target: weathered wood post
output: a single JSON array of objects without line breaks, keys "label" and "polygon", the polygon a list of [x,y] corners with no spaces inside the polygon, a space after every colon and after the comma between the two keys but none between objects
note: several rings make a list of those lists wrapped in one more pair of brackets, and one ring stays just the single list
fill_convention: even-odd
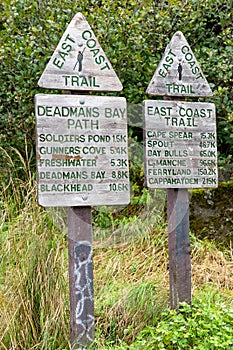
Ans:
[{"label": "weathered wood post", "polygon": [[144,119],[145,165],[146,185],[150,188],[162,188],[167,190],[168,235],[169,257],[170,291],[171,308],[177,308],[182,301],[191,304],[191,266],[189,228],[189,202],[188,189],[204,187],[217,187],[218,176],[217,171],[217,144],[215,108],[214,104],[201,102],[186,102],[183,97],[203,97],[212,96],[212,92],[206,79],[189,45],[181,32],[176,32],[167,46],[163,57],[147,89],[148,94],[154,96],[163,96],[164,100],[144,100]]},{"label": "weathered wood post", "polygon": [[[186,188],[169,188],[166,190],[167,198],[167,208],[168,230],[168,241],[169,263],[170,296],[170,305],[172,309],[176,309],[179,305],[179,303],[184,302],[191,304],[192,300],[191,289],[192,289],[191,282],[191,261],[189,227],[189,194]],[[164,96],[163,99],[173,101],[177,100],[177,97]],[[185,99],[179,98],[180,102]]]},{"label": "weathered wood post", "polygon": [[168,224],[168,239],[169,261],[170,292],[170,304],[172,309],[177,308],[180,302],[186,302],[191,304],[191,269],[190,248],[189,225],[189,197],[187,189],[167,189],[167,202]]},{"label": "weathered wood post", "polygon": [[[72,349],[85,349],[86,345],[91,344],[94,339],[94,286],[93,263],[92,227],[92,210],[91,206],[75,207],[68,207],[68,250],[69,272],[69,284],[70,306],[70,340],[72,345]],[[73,91],[69,91],[71,95],[84,94],[84,91]],[[77,61],[74,67],[76,67],[79,62]]]},{"label": "weathered wood post", "polygon": [[94,339],[94,310],[93,261],[92,234],[92,220],[91,207],[72,207],[68,209],[68,245],[69,267],[70,308],[70,315],[71,343],[73,348],[84,348],[86,344],[90,344]]},{"label": "weathered wood post", "polygon": [[94,312],[92,226],[91,207],[102,205],[119,205],[128,204],[130,200],[130,195],[127,138],[127,111],[125,98],[109,96],[98,96],[83,94],[92,91],[120,91],[123,87],[85,18],[82,14],[78,13],[69,24],[39,81],[39,86],[46,88],[66,90],[66,94],[57,95],[39,94],[35,96],[35,109],[37,132],[37,150],[38,196],[39,203],[43,206],[63,206],[68,207],[68,238],[71,340],[72,349],[84,349],[94,341]]}]

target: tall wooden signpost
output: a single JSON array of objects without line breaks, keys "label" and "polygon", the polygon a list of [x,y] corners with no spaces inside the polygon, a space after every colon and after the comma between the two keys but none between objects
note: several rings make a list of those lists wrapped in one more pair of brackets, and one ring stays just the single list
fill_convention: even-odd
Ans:
[{"label": "tall wooden signpost", "polygon": [[94,340],[94,305],[93,282],[92,241],[92,230],[91,207],[101,205],[120,205],[129,203],[130,199],[129,184],[126,99],[119,97],[83,95],[89,91],[122,91],[122,86],[112,67],[84,16],[79,12],[69,24],[41,77],[38,84],[44,88],[66,90],[69,94],[56,95],[52,94],[39,94],[35,96],[35,106],[37,138],[38,201],[44,207],[59,206],[68,207],[68,241],[69,263],[70,307],[70,321],[72,349],[83,349]]},{"label": "tall wooden signpost", "polygon": [[215,114],[215,105],[211,103],[191,102],[185,102],[184,97],[205,97],[212,96],[212,92],[206,79],[189,45],[181,32],[176,32],[167,46],[163,57],[147,89],[148,95],[157,96],[163,96],[164,101],[156,100],[144,100],[144,144],[146,185],[150,188],[167,188],[169,265],[170,279],[170,292],[171,308],[177,308],[181,302],[191,303],[191,271],[189,225],[189,207],[188,188],[213,188],[218,186],[217,159],[217,142]]}]

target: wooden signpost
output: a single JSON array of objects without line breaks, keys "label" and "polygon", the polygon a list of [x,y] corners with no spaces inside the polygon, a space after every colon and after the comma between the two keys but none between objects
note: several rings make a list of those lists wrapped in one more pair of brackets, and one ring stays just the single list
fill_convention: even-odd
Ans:
[{"label": "wooden signpost", "polygon": [[213,188],[218,186],[217,156],[217,142],[215,105],[211,103],[191,102],[185,102],[183,97],[197,97],[212,96],[212,92],[206,79],[189,45],[181,32],[176,32],[167,46],[163,57],[147,89],[149,95],[162,95],[165,101],[155,100],[144,100],[144,156],[146,185],[150,188],[167,188],[168,237],[170,284],[170,292],[171,308],[177,308],[182,301],[191,304],[191,271],[189,225],[189,205],[188,188]]},{"label": "wooden signpost", "polygon": [[59,95],[39,94],[35,96],[35,109],[37,133],[37,154],[38,202],[43,206],[61,206],[68,207],[68,243],[69,267],[71,349],[84,349],[94,340],[94,304],[93,281],[92,226],[91,207],[99,205],[121,205],[129,203],[130,199],[127,136],[127,122],[126,99],[119,97],[82,95],[83,91],[120,91],[123,87],[85,18],[82,14],[78,13],[69,24],[41,77],[38,84],[44,88],[71,90],[74,94]]}]

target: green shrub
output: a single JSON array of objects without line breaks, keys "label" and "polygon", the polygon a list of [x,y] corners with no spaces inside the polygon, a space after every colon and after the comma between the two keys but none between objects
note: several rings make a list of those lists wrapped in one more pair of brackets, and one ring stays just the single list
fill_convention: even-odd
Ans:
[{"label": "green shrub", "polygon": [[[0,146],[12,153],[11,147],[16,147],[23,154],[25,150],[24,144],[25,138],[31,153],[35,155],[34,105],[33,100],[36,93],[47,91],[38,88],[37,82],[67,25],[71,20],[75,13],[80,11],[85,15],[95,34],[123,84],[124,89],[120,94],[125,96],[129,103],[140,104],[146,96],[145,91],[171,37],[175,31],[181,30],[192,48],[197,59],[214,92],[214,97],[209,100],[215,103],[217,108],[218,138],[219,151],[223,159],[230,160],[233,153],[233,100],[232,92],[233,64],[232,57],[233,49],[231,12],[232,8],[232,0],[216,1],[210,0],[202,2],[194,0],[189,1],[173,0],[167,1],[137,0],[125,1],[95,0],[78,2],[70,1],[50,0],[46,2],[37,0],[3,0],[1,4],[0,35],[1,39],[0,56],[1,68],[0,83],[1,87],[0,94]],[[1,156],[0,161],[1,170],[6,166]],[[137,127],[142,128],[142,121],[137,122]],[[35,156],[31,161],[35,166]],[[135,126],[131,125],[130,130]]]},{"label": "green shrub", "polygon": [[145,328],[138,337],[136,342],[129,346],[128,349],[143,350],[177,350],[181,349],[204,350],[231,349],[233,346],[233,331],[232,327],[233,321],[233,309],[220,300],[199,300],[195,299],[193,303],[192,307],[184,303],[180,308],[179,311],[169,310],[165,311],[157,325],[154,327],[149,327]]}]

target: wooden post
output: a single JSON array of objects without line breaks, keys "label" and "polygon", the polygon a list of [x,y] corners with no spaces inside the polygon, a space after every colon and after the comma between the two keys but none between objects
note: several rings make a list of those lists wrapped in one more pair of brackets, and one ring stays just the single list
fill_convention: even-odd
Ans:
[{"label": "wooden post", "polygon": [[[84,349],[93,342],[94,338],[94,292],[93,259],[92,232],[92,214],[90,206],[85,206],[81,207],[68,207],[68,247],[69,269],[69,283],[70,305],[70,338],[72,349]],[[83,95],[84,91],[66,91],[66,93],[73,95]]]},{"label": "wooden post", "polygon": [[[37,142],[38,192],[38,198],[39,204],[45,206],[68,206],[68,242],[70,297],[70,320],[72,349],[85,349],[94,340],[94,303],[93,288],[92,235],[91,205],[117,205],[128,204],[130,200],[130,191],[127,144],[127,111],[125,98],[108,96],[86,96],[89,91],[121,91],[123,87],[87,21],[81,13],[77,13],[64,32],[38,83],[40,87],[45,88],[65,90],[65,96],[59,95],[38,94],[35,98],[35,106],[38,138]],[[85,93],[84,99],[74,96],[67,96],[80,94]],[[92,119],[86,118],[90,110]],[[90,37],[92,41],[92,46],[88,45]],[[49,153],[45,146],[48,141]],[[97,54],[93,55],[93,46]]]},{"label": "wooden post", "polygon": [[86,349],[84,348],[94,340],[94,303],[93,280],[93,264],[92,241],[92,222],[91,207],[70,207],[68,210],[68,243],[69,265],[70,306],[70,321],[71,337],[70,335],[72,349]]},{"label": "wooden post", "polygon": [[167,189],[167,202],[168,224],[168,237],[169,259],[170,287],[170,304],[172,309],[175,309],[179,307],[179,303],[184,302],[191,304],[191,268],[190,249],[189,226],[189,206],[188,189]]},{"label": "wooden post", "polygon": [[[177,309],[182,301],[191,304],[192,300],[191,293],[191,265],[190,248],[189,225],[189,198],[187,189],[177,189],[169,188],[167,191],[167,205],[168,227],[168,240],[169,262],[170,295],[170,305],[172,309]],[[165,96],[162,99],[174,101],[177,100],[181,101],[185,98],[177,98]]]}]

